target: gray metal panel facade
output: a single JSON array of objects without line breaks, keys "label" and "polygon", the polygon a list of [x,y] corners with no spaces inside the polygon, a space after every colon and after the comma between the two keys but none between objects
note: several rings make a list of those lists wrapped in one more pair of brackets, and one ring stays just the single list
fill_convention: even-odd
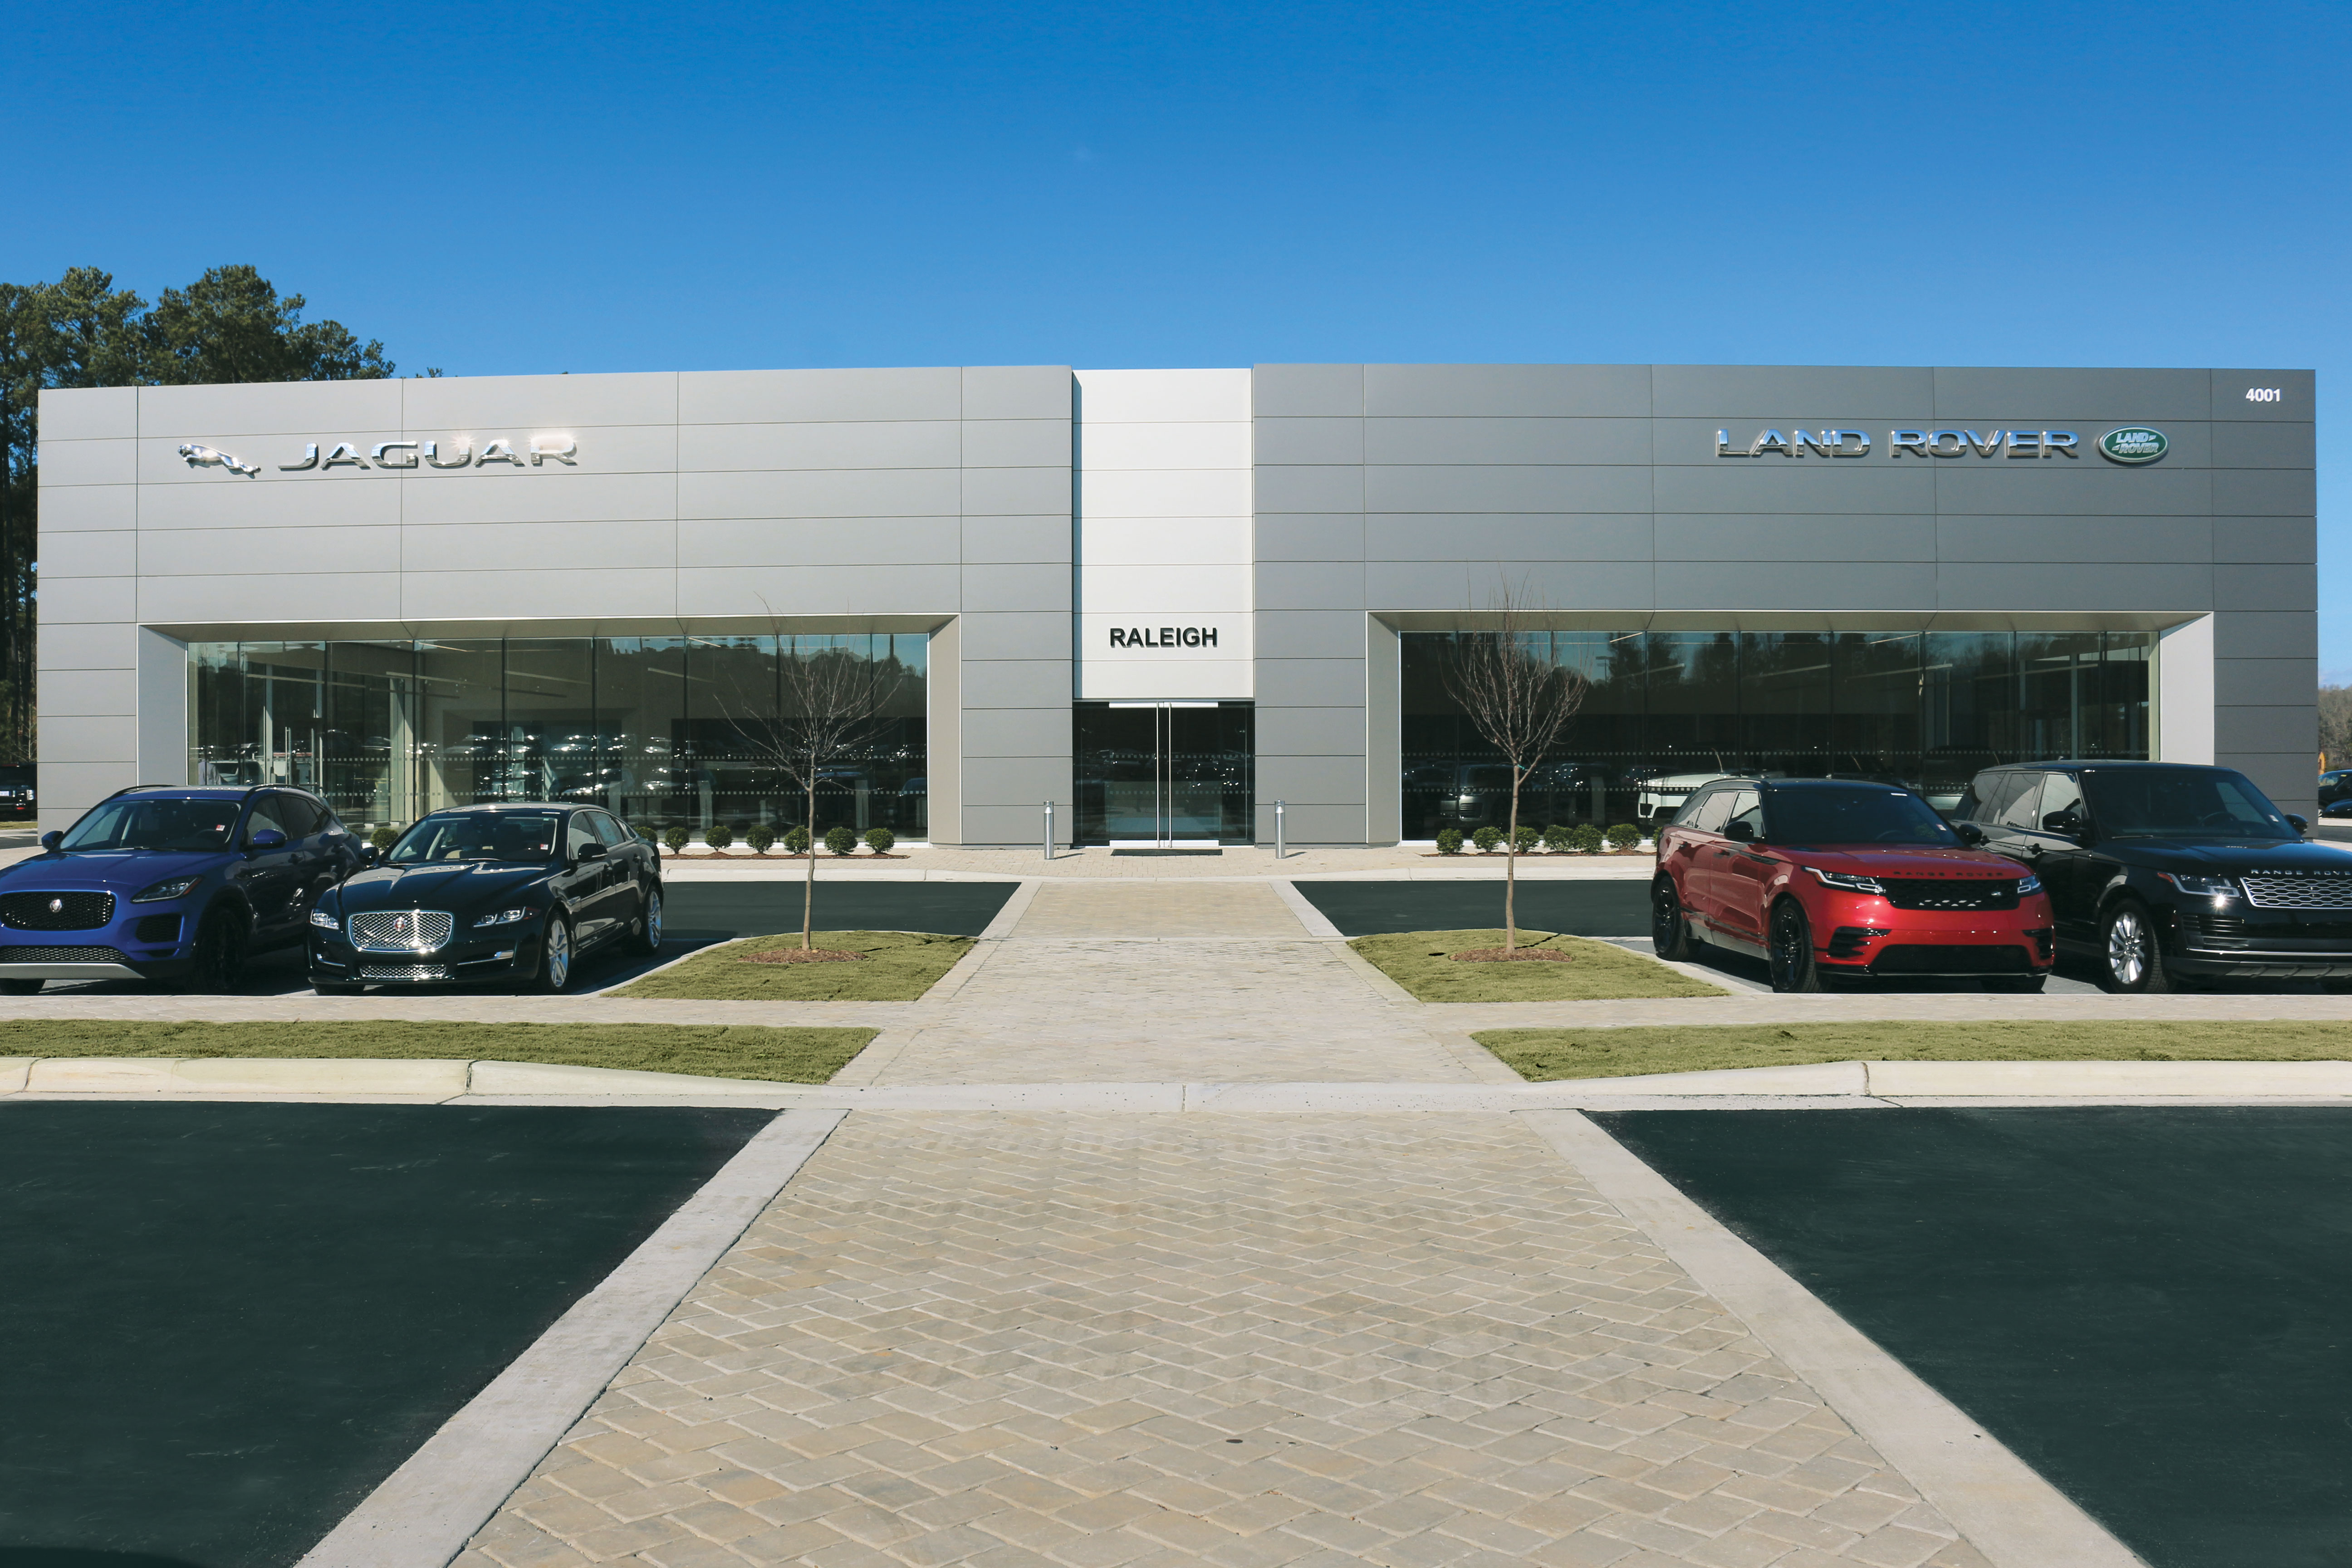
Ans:
[{"label": "gray metal panel facade", "polygon": [[[1987,626],[2008,615],[2133,616],[2153,625],[2212,616],[2215,761],[2243,768],[2289,808],[2311,808],[2315,737],[2315,570],[2311,372],[1884,367],[1259,365],[1255,370],[1259,787],[1262,800],[1286,799],[1293,840],[1378,837],[1394,714],[1368,714],[1363,755],[1335,754],[1333,720],[1364,702],[1365,616],[1442,616],[1482,609],[1507,581],[1566,615],[1622,616],[1622,626],[1737,624],[1741,616],[1885,616],[1887,626]],[[2029,427],[2077,431],[2075,457],[1919,457],[1889,451],[1889,431]],[[1826,424],[1871,433],[1869,457],[1718,457],[1715,437]],[[2126,468],[2091,448],[2105,430],[2139,423],[2163,429],[2171,446],[2159,463]],[[2278,388],[2277,401],[2249,401],[2249,388]]]},{"label": "gray metal panel facade", "polygon": [[[62,826],[89,803],[127,784],[174,779],[184,767],[184,703],[160,718],[179,645],[152,631],[216,639],[431,635],[658,635],[688,626],[847,631],[867,617],[893,617],[894,629],[956,625],[933,651],[959,667],[935,672],[932,773],[939,838],[982,844],[1033,841],[1039,801],[1067,798],[1070,784],[1071,371],[1045,366],[538,376],[50,392],[42,397],[41,700],[44,824]],[[577,438],[576,465],[281,472],[310,443],[527,438],[544,430]],[[263,466],[252,478],[186,464],[180,443],[203,442]]]}]

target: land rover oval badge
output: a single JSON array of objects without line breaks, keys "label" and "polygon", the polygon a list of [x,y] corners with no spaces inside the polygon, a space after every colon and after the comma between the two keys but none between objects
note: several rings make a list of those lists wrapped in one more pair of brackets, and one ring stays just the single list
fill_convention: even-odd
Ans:
[{"label": "land rover oval badge", "polygon": [[2163,457],[2168,449],[2168,440],[2162,432],[2151,428],[2132,426],[2111,430],[2099,439],[2098,447],[2110,460],[2127,465],[2139,465],[2152,462]]}]

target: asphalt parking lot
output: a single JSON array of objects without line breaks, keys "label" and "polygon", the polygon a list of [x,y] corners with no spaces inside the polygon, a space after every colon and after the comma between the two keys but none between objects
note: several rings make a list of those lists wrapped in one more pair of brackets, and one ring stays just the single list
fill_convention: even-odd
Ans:
[{"label": "asphalt parking lot", "polygon": [[2352,1539],[2352,1110],[2334,1108],[2069,1108],[2065,1109],[1631,1112],[1595,1117],[1628,1147],[1979,1422],[2158,1568],[2335,1568]]},{"label": "asphalt parking lot", "polygon": [[[705,945],[742,937],[798,930],[802,921],[802,884],[764,879],[737,882],[691,881],[665,884],[665,947],[661,953],[646,959],[610,947],[583,962],[572,989],[582,993],[614,986]],[[815,918],[818,929],[915,931],[976,937],[1020,885],[1014,880],[979,882],[884,882],[824,879],[821,873],[816,889]],[[250,995],[301,994],[310,989],[300,952],[289,950],[252,958],[239,992]],[[71,984],[51,983],[45,994],[98,996],[142,994],[155,988],[145,982],[107,981]],[[445,994],[500,989],[496,987],[449,987]]]},{"label": "asphalt parking lot", "polygon": [[292,1563],[763,1127],[772,1112],[715,1110],[48,1103],[0,1105],[0,1287],[10,1345],[0,1377],[0,1568],[135,1568],[142,1563],[247,1568]]}]

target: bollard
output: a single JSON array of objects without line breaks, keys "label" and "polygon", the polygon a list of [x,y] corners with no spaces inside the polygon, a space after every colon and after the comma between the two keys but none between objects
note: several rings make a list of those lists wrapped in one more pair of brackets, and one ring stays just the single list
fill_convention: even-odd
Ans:
[{"label": "bollard", "polygon": [[1043,858],[1049,861],[1055,858],[1055,841],[1054,824],[1055,805],[1050,800],[1043,804]]},{"label": "bollard", "polygon": [[1285,803],[1278,799],[1274,805],[1276,851],[1277,860],[1286,858],[1286,852],[1285,838]]}]

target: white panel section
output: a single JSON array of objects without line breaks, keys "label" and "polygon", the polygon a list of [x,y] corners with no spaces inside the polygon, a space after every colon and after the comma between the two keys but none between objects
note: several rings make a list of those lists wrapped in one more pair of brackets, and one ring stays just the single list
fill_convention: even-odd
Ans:
[{"label": "white panel section", "polygon": [[[1098,700],[1246,700],[1254,695],[1252,564],[1254,560],[1251,376],[1247,370],[1078,371],[1076,604],[1079,697]],[[1194,647],[1181,641],[1186,627],[1196,633]],[[1213,647],[1196,636],[1213,629]]]},{"label": "white panel section", "polygon": [[2157,653],[2157,761],[2211,765],[2215,756],[2215,689],[2213,618],[2207,615],[2160,633]]}]

